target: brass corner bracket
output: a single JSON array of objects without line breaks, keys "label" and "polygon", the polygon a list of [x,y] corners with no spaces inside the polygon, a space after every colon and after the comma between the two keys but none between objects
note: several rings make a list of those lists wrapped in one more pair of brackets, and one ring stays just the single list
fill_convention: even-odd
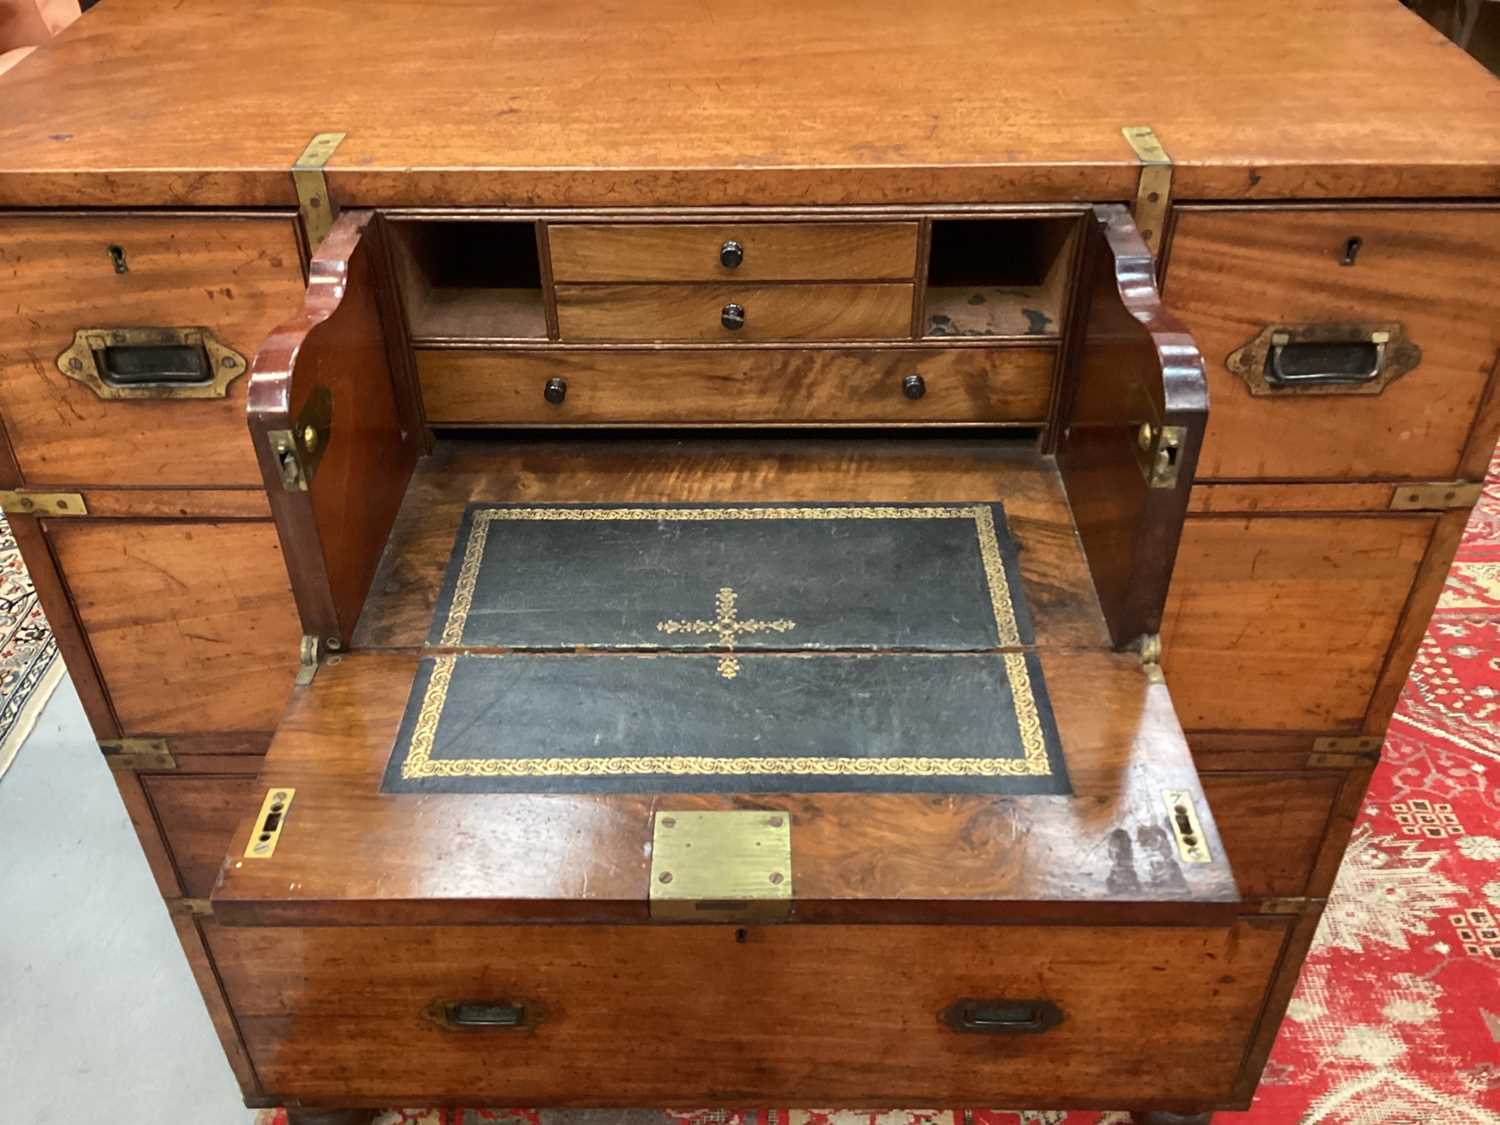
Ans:
[{"label": "brass corner bracket", "polygon": [[330,196],[324,171],[326,164],[347,134],[343,132],[325,132],[315,134],[292,166],[291,173],[310,253],[314,251],[333,226],[338,210]]},{"label": "brass corner bracket", "polygon": [[112,740],[101,740],[98,744],[109,768],[113,770],[138,771],[167,771],[176,769],[176,763],[165,738],[124,738]]},{"label": "brass corner bracket", "polygon": [[1173,164],[1150,125],[1124,126],[1121,131],[1141,165],[1133,214],[1136,227],[1154,257],[1159,258],[1171,196]]},{"label": "brass corner bracket", "polygon": [[78,516],[87,515],[87,505],[82,493],[37,492],[26,490],[0,490],[0,512],[9,515],[28,515],[40,517]]}]

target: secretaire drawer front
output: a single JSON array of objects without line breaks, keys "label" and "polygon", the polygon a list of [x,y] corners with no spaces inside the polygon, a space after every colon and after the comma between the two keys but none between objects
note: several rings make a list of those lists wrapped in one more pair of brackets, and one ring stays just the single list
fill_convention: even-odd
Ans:
[{"label": "secretaire drawer front", "polygon": [[[940,1095],[977,1103],[989,1098],[1109,1100],[1228,1098],[1284,936],[1280,920],[1221,928],[828,926],[513,926],[218,929],[213,950],[240,1027],[268,1093],[305,1099],[491,1096],[496,1104],[635,1105],[739,1101],[925,1105]],[[626,1035],[649,1051],[621,1050]]]},{"label": "secretaire drawer front", "polygon": [[25,485],[261,485],[245,419],[248,363],[263,340],[300,307],[304,284],[294,220],[286,216],[0,215],[0,309],[0,413]]},{"label": "secretaire drawer front", "polygon": [[915,222],[749,223],[732,224],[561,224],[548,227],[553,276],[558,282],[910,280],[915,276],[918,227]]},{"label": "secretaire drawer front", "polygon": [[418,368],[427,419],[433,425],[700,423],[825,423],[956,422],[1040,425],[1045,418],[1051,393],[1055,352],[1053,348],[971,349],[904,350],[844,349],[493,352],[458,350],[418,350]]},{"label": "secretaire drawer front", "polygon": [[557,312],[560,335],[563,341],[714,341],[726,343],[760,340],[889,339],[910,337],[914,286],[902,283],[808,284],[601,285],[556,285]]},{"label": "secretaire drawer front", "polygon": [[1196,475],[1201,479],[1322,479],[1397,478],[1444,480],[1466,475],[1461,460],[1500,350],[1500,210],[1485,208],[1188,208],[1179,209],[1168,261],[1165,301],[1193,333],[1206,360],[1212,406]]}]

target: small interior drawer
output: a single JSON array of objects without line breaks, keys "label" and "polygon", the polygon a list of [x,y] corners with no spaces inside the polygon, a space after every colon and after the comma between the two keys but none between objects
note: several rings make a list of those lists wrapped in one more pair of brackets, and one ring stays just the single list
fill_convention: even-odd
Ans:
[{"label": "small interior drawer", "polygon": [[915,276],[918,226],[915,222],[863,223],[763,223],[714,224],[559,224],[548,227],[553,277],[560,282],[716,281],[911,280]]},{"label": "small interior drawer", "polygon": [[804,349],[508,352],[442,349],[418,350],[417,361],[427,420],[434,425],[610,424],[967,422],[993,424],[1042,425],[1051,395],[1056,350],[1050,347],[942,349]]},{"label": "small interior drawer", "polygon": [[[1500,291],[1494,284],[1494,263],[1500,256],[1500,209],[1482,208],[1343,207],[1192,207],[1179,209],[1168,261],[1165,300],[1198,341],[1205,359],[1212,407],[1197,470],[1198,479],[1455,479],[1481,476],[1492,438],[1470,436],[1500,350]],[[1483,444],[1477,465],[1466,465],[1465,448]]]},{"label": "small interior drawer", "polygon": [[556,285],[557,317],[563,341],[615,341],[684,340],[732,343],[757,340],[878,339],[908,338],[911,333],[913,285],[900,283],[808,284],[601,285]]}]

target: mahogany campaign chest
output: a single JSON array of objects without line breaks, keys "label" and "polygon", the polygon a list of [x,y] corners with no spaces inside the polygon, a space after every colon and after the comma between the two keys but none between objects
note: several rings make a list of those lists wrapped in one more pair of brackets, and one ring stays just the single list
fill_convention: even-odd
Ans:
[{"label": "mahogany campaign chest", "polygon": [[1241,8],[1168,0],[1106,10],[1074,0],[1020,9],[631,0],[584,12],[548,4],[185,5],[109,0],[0,80],[0,498],[248,1104],[290,1106],[294,1121],[353,1120],[383,1105],[971,1104],[1130,1109],[1152,1121],[1248,1105],[1333,882],[1366,783],[1500,428],[1500,85],[1409,12],[1380,0]]}]

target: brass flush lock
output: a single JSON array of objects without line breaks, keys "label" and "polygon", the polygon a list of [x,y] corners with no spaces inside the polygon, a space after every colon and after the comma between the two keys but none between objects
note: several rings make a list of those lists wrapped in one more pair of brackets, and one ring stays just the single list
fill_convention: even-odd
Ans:
[{"label": "brass flush lock", "polygon": [[267,792],[244,853],[246,859],[270,858],[274,853],[295,793],[295,788],[273,788]]},{"label": "brass flush lock", "polygon": [[333,407],[332,392],[326,387],[316,387],[308,398],[291,429],[268,430],[267,437],[283,488],[287,491],[307,491],[328,445]]},{"label": "brass flush lock", "polygon": [[1198,819],[1191,794],[1185,790],[1163,790],[1163,797],[1180,857],[1186,863],[1211,863],[1211,856]]}]

